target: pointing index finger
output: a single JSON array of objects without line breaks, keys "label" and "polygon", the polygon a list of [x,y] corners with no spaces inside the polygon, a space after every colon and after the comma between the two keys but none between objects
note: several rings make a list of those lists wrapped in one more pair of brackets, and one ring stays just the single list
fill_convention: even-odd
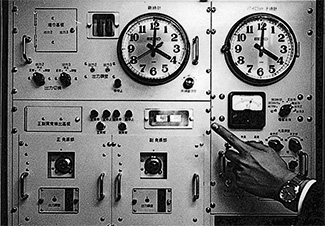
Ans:
[{"label": "pointing index finger", "polygon": [[241,140],[235,135],[231,132],[222,126],[216,123],[212,123],[211,126],[212,130],[214,131],[230,144],[232,146],[241,154],[248,151],[248,146]]}]

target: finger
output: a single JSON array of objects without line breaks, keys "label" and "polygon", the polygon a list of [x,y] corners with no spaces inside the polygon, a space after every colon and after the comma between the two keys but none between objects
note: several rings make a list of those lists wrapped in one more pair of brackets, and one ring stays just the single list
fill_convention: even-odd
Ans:
[{"label": "finger", "polygon": [[244,142],[254,148],[265,151],[268,146],[264,145],[262,141],[246,141],[248,142]]},{"label": "finger", "polygon": [[222,126],[216,123],[212,123],[211,126],[212,130],[214,131],[230,144],[232,146],[237,150],[238,150],[240,154],[241,154],[247,151],[247,145],[235,135],[231,132]]},{"label": "finger", "polygon": [[226,158],[232,162],[235,162],[233,163],[238,164],[240,161],[242,157],[241,156],[237,151],[231,149],[227,149],[225,153]]}]

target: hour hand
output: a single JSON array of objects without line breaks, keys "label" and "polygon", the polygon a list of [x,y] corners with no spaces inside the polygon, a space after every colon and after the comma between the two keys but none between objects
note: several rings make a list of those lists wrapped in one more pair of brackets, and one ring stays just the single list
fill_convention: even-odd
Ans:
[{"label": "hour hand", "polygon": [[254,48],[255,48],[261,52],[264,53],[272,59],[276,61],[278,60],[278,57],[274,54],[268,50],[256,43],[255,42]]}]

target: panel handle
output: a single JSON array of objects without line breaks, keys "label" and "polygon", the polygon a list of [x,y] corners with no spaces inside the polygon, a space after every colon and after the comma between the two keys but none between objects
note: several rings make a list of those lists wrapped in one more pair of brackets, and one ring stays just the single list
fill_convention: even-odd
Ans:
[{"label": "panel handle", "polygon": [[29,195],[25,193],[25,181],[26,177],[30,174],[27,172],[25,172],[21,174],[20,179],[20,198],[23,200],[27,199],[29,196]]},{"label": "panel handle", "polygon": [[115,200],[116,202],[120,200],[122,196],[121,191],[121,180],[122,174],[120,173],[116,176],[115,181]]},{"label": "panel handle", "polygon": [[26,44],[30,42],[31,42],[31,38],[29,36],[25,35],[23,35],[22,40],[23,54],[22,52],[23,58],[25,61],[25,63],[30,64],[32,63],[32,59],[31,58],[27,56]]},{"label": "panel handle", "polygon": [[100,201],[104,199],[105,198],[105,194],[103,193],[103,189],[104,179],[105,173],[101,173],[98,179],[97,190],[98,191],[97,194],[97,200]]},{"label": "panel handle", "polygon": [[195,173],[193,176],[193,201],[197,201],[195,200],[199,199],[199,186],[200,184],[199,179],[199,175]]},{"label": "panel handle", "polygon": [[193,44],[192,51],[192,63],[193,65],[197,65],[199,60],[199,38],[197,35],[194,39],[193,37],[193,41],[192,46]]},{"label": "panel handle", "polygon": [[303,152],[300,152],[299,155],[299,174],[303,176],[307,176],[308,174],[308,154]]}]

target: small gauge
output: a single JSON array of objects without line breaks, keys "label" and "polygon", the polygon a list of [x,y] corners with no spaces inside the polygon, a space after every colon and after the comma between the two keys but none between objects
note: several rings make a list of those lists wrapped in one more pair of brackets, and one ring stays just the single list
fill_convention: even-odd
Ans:
[{"label": "small gauge", "polygon": [[182,26],[177,21],[171,17],[160,13],[148,13],[135,18],[126,25],[122,32],[118,41],[117,52],[119,61],[122,67],[131,78],[140,83],[147,85],[160,85],[169,82],[177,77],[184,69],[188,61],[190,53],[190,44],[186,33]]},{"label": "small gauge", "polygon": [[262,129],[265,125],[266,121],[265,98],[265,92],[232,92],[229,94],[228,111],[228,124],[229,128],[240,129]]},{"label": "small gauge", "polygon": [[226,62],[231,71],[241,80],[249,84],[259,86],[263,86],[272,84],[280,80],[286,76],[292,68],[295,62],[297,55],[297,43],[294,32],[284,20],[274,15],[266,13],[256,13],[247,16],[236,22],[227,35],[222,51],[225,55]]}]

